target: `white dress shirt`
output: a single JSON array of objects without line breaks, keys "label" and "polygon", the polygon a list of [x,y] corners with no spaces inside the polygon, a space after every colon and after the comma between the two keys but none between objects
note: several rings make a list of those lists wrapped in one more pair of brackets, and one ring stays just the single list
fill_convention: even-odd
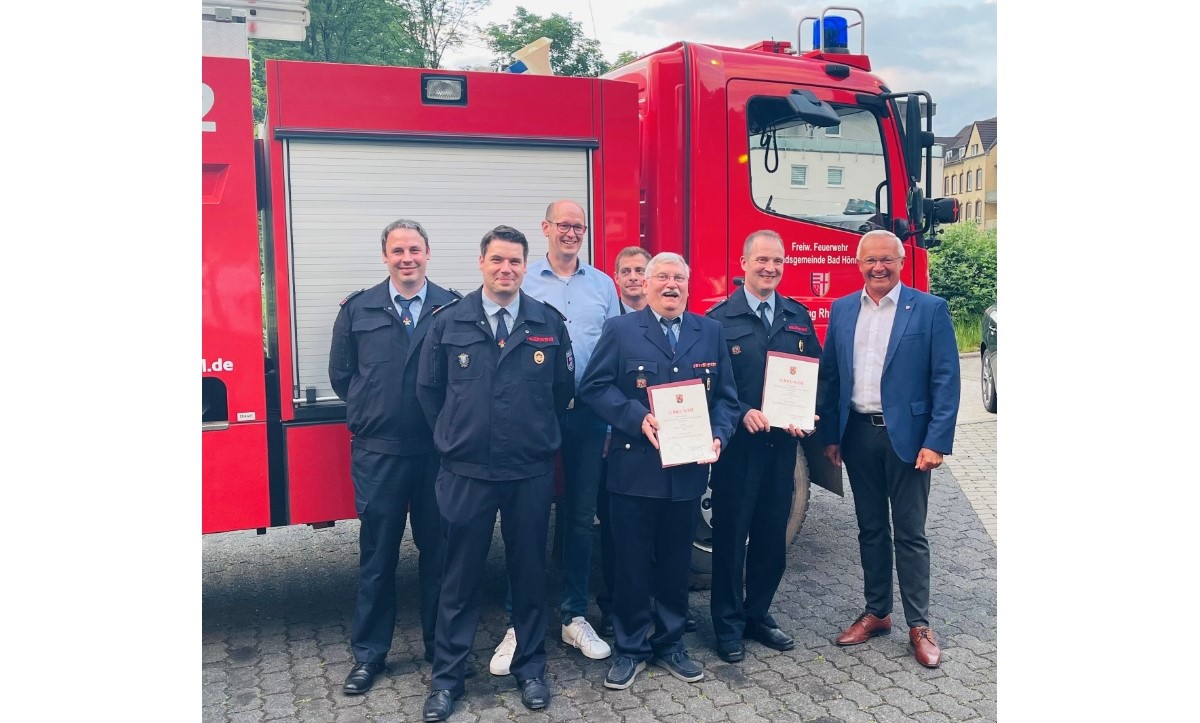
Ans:
[{"label": "white dress shirt", "polygon": [[853,350],[853,381],[850,404],[855,412],[874,414],[882,413],[881,382],[884,362],[893,325],[902,284],[898,283],[877,305],[863,289],[860,299],[861,306],[855,330]]}]

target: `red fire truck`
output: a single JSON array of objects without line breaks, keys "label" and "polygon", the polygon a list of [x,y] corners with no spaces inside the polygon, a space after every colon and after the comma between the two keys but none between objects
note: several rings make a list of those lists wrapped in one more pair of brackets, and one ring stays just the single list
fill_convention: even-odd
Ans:
[{"label": "red fire truck", "polygon": [[[539,224],[548,201],[563,197],[581,200],[589,212],[589,261],[608,271],[618,250],[629,245],[681,253],[692,266],[690,309],[700,314],[739,285],[741,243],[754,229],[773,228],[785,238],[788,268],[779,290],[807,304],[822,335],[832,300],[862,286],[854,260],[856,239],[868,228],[896,231],[908,247],[904,283],[928,289],[927,252],[936,222],[953,220],[956,211],[945,201],[924,199],[918,171],[925,160],[924,188],[931,188],[932,102],[927,93],[894,93],[870,70],[860,12],[855,23],[827,12],[800,21],[796,43],[767,40],[743,49],[679,41],[596,79],[287,61],[266,61],[267,121],[256,133],[252,125],[250,65],[245,40],[255,34],[255,13],[218,11],[205,20],[203,147],[203,533],[303,524],[321,527],[355,516],[343,405],[330,388],[327,372],[331,328],[341,300],[350,292],[376,283],[386,273],[378,255],[378,231],[396,217],[418,218],[431,234],[430,278],[466,293],[479,285],[476,244],[486,230],[503,222],[526,232],[533,257],[546,251]],[[799,463],[790,539],[805,519],[811,480],[841,494],[841,471],[828,467],[816,448],[808,445]],[[703,568],[709,527],[704,523],[696,546]]]}]

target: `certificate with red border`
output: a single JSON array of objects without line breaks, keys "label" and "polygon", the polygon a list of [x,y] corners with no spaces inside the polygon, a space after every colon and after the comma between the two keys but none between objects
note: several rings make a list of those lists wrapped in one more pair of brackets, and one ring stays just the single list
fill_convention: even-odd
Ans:
[{"label": "certificate with red border", "polygon": [[812,430],[815,426],[815,406],[819,364],[817,359],[770,350],[767,355],[761,411],[772,428],[787,428],[790,424],[801,430]]},{"label": "certificate with red border", "polygon": [[660,457],[664,468],[692,463],[708,464],[715,461],[712,432],[704,384],[700,379],[651,386],[647,389],[651,412],[659,423],[658,436]]}]

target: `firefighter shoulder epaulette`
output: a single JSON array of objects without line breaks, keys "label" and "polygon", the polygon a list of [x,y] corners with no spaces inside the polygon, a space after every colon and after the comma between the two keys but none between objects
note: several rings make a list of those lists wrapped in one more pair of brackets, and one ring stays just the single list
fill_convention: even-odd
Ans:
[{"label": "firefighter shoulder epaulette", "polygon": [[708,309],[705,313],[706,316],[710,314],[728,301],[728,297],[718,302]]},{"label": "firefighter shoulder epaulette", "polygon": [[356,296],[362,293],[367,289],[363,288],[349,294],[340,302],[339,306],[343,306],[350,300]]},{"label": "firefighter shoulder epaulette", "polygon": [[460,292],[453,288],[447,288],[448,292],[454,296],[456,300],[460,300],[464,297]]},{"label": "firefighter shoulder epaulette", "polygon": [[561,312],[561,311],[551,304],[545,301],[541,301],[541,303],[558,314],[562,319],[565,322],[567,319],[566,315]]},{"label": "firefighter shoulder epaulette", "polygon": [[462,297],[458,292],[452,289],[448,290],[457,297],[433,310],[432,309],[431,316],[435,316],[439,313],[461,301]]}]

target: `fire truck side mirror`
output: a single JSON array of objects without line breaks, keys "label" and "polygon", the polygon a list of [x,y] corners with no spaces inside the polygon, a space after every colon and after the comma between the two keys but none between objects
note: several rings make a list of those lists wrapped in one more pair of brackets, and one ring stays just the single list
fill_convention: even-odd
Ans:
[{"label": "fire truck side mirror", "polygon": [[826,102],[818,98],[810,91],[806,89],[793,89],[787,96],[789,106],[798,118],[814,126],[827,128],[839,125],[841,120],[836,111]]},{"label": "fire truck side mirror", "polygon": [[932,218],[934,224],[943,224],[954,223],[958,221],[959,211],[959,205],[957,200],[953,198],[938,198],[936,199],[927,199],[925,202],[926,213]]},{"label": "fire truck side mirror", "polygon": [[[904,141],[905,160],[909,177],[919,178],[921,169],[922,152],[924,147],[921,118],[921,107],[918,96],[910,93],[905,104]],[[915,225],[919,227],[921,225],[918,221]]]}]

